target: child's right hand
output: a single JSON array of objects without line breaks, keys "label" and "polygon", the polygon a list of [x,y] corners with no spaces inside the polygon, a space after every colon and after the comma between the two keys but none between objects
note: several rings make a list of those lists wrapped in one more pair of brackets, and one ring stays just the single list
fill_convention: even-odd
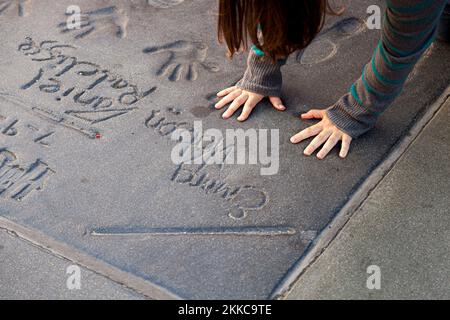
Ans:
[{"label": "child's right hand", "polygon": [[[216,109],[219,110],[231,103],[231,104],[223,115],[222,117],[225,119],[229,119],[239,108],[243,106],[243,110],[237,121],[244,121],[248,119],[251,113],[258,103],[262,101],[266,97],[259,94],[244,90],[238,87],[234,86],[221,91],[216,95],[221,99],[215,106]],[[278,97],[268,97],[273,107],[277,110],[282,111],[286,110],[280,98]]]}]

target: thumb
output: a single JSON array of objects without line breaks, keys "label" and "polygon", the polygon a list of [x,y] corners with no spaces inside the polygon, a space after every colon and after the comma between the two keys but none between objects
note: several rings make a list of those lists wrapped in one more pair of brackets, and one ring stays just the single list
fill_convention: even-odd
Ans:
[{"label": "thumb", "polygon": [[269,101],[270,101],[274,108],[280,111],[282,111],[286,110],[286,108],[283,104],[281,99],[278,97],[269,97]]},{"label": "thumb", "polygon": [[301,116],[302,119],[322,119],[323,117],[323,110],[311,109],[313,110],[308,111],[307,113],[303,113]]}]

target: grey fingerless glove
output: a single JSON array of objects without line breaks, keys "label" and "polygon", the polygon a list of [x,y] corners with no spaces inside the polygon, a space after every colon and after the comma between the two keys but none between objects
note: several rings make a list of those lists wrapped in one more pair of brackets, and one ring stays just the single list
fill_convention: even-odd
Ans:
[{"label": "grey fingerless glove", "polygon": [[372,129],[376,124],[379,114],[372,112],[370,112],[360,105],[353,98],[350,93],[345,95],[337,102],[327,110],[327,114],[331,121],[340,129],[355,139]]},{"label": "grey fingerless glove", "polygon": [[278,60],[275,64],[271,59],[258,56],[252,49],[250,51],[247,63],[247,69],[243,77],[236,85],[238,87],[245,90],[266,96],[273,96],[278,97],[281,95],[282,79],[281,67],[285,64],[287,59]]}]

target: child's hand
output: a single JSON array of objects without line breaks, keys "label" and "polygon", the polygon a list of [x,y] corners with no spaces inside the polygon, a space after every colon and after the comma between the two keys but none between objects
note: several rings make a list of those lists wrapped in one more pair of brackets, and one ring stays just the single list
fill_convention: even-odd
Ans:
[{"label": "child's hand", "polygon": [[[227,105],[231,103],[226,112],[221,116],[225,119],[229,119],[241,106],[243,106],[243,110],[241,114],[238,118],[238,121],[243,121],[247,120],[250,115],[252,111],[260,101],[262,101],[265,97],[262,95],[247,91],[234,86],[226,89],[222,91],[217,94],[218,97],[223,98],[214,106],[217,110],[221,109]],[[269,97],[269,99],[274,108],[280,111],[286,110],[282,103],[281,99],[278,97]]]},{"label": "child's hand", "polygon": [[305,156],[309,156],[316,150],[325,143],[325,145],[317,155],[318,159],[324,159],[333,148],[337,145],[339,141],[342,141],[341,151],[339,155],[341,158],[345,158],[349,151],[352,138],[347,134],[334,125],[327,115],[325,110],[311,110],[300,117],[304,120],[311,119],[321,119],[320,122],[302,131],[291,138],[292,143],[296,144],[310,137],[316,136],[306,149],[304,151]]}]

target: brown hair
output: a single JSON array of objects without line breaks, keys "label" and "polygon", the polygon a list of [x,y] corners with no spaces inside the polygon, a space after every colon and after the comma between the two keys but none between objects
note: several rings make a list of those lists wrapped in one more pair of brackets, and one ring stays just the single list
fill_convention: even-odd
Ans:
[{"label": "brown hair", "polygon": [[230,57],[241,50],[248,50],[248,39],[273,60],[283,57],[308,46],[323,27],[326,13],[341,14],[332,10],[327,0],[219,0],[218,38],[220,43],[226,42]]}]

